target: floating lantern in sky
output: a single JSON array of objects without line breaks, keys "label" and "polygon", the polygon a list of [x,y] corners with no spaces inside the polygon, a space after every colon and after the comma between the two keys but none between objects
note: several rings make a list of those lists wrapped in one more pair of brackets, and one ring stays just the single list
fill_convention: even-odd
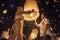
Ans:
[{"label": "floating lantern in sky", "polygon": [[38,18],[39,16],[39,9],[37,3],[37,1],[35,0],[26,0],[24,7],[24,11],[32,10],[33,8],[34,12],[30,14],[23,14],[24,18],[24,20],[28,21],[32,21]]},{"label": "floating lantern in sky", "polygon": [[7,14],[7,9],[4,9],[3,12],[3,14]]}]

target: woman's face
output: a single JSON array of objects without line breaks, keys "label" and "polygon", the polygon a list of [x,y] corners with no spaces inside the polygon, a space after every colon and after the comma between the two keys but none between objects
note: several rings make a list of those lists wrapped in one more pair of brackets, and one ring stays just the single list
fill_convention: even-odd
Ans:
[{"label": "woman's face", "polygon": [[17,10],[17,12],[22,12],[23,10],[23,8],[22,7],[18,7]]},{"label": "woman's face", "polygon": [[22,17],[22,13],[23,9],[22,7],[17,7],[17,11],[15,15],[15,19],[20,19]]}]

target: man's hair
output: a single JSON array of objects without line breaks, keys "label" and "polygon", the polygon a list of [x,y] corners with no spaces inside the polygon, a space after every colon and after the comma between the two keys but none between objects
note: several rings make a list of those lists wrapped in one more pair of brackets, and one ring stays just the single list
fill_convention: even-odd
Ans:
[{"label": "man's hair", "polygon": [[47,16],[46,15],[44,11],[40,13],[42,14],[41,15]]}]

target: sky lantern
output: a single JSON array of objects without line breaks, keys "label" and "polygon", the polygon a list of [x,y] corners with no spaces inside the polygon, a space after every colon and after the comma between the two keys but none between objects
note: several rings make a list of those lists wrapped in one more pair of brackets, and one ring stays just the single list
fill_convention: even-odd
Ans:
[{"label": "sky lantern", "polygon": [[33,8],[34,12],[33,13],[27,14],[23,14],[24,18],[24,20],[28,21],[32,21],[38,18],[39,16],[39,9],[37,3],[37,1],[35,0],[26,0],[25,4],[24,5],[24,11],[32,10]]}]

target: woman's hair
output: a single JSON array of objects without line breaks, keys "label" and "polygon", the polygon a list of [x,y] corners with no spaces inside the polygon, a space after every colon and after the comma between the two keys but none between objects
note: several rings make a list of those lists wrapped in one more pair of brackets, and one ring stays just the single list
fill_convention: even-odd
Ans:
[{"label": "woman's hair", "polygon": [[17,8],[16,14],[20,15],[23,10],[23,8],[19,6]]},{"label": "woman's hair", "polygon": [[[16,10],[14,21],[16,20],[16,16],[18,16],[22,17],[23,8],[19,6],[17,8],[17,12]],[[17,17],[17,19],[18,19],[18,18]]]}]

